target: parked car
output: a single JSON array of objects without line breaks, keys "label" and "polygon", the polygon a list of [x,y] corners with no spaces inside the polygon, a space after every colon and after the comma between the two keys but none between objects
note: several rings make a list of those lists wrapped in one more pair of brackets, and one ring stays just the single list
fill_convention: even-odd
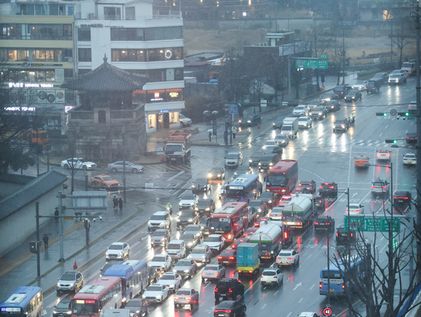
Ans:
[{"label": "parked car", "polygon": [[112,163],[109,163],[107,167],[109,171],[114,173],[118,172],[122,172],[141,173],[144,171],[144,167],[142,165],[133,163],[129,161],[116,161]]},{"label": "parked car", "polygon": [[206,282],[207,281],[216,281],[220,279],[225,277],[225,271],[226,271],[225,267],[219,264],[207,264],[204,268],[201,274],[202,283]]},{"label": "parked car", "polygon": [[142,299],[146,300],[148,303],[151,302],[160,303],[164,301],[168,298],[169,294],[169,289],[163,285],[159,284],[153,284],[148,286],[142,295]]},{"label": "parked car", "polygon": [[82,158],[79,158],[75,157],[77,158],[69,158],[62,161],[61,160],[60,166],[66,169],[75,169],[92,170],[96,168],[97,164],[93,162],[87,161]]},{"label": "parked car", "polygon": [[195,289],[189,288],[180,288],[175,294],[174,299],[174,303],[175,309],[178,309],[188,307],[191,311],[198,307],[199,305],[199,291],[198,293]]},{"label": "parked car", "polygon": [[261,280],[261,285],[262,287],[275,285],[277,287],[281,286],[283,283],[283,275],[279,267],[275,266],[270,266],[272,267],[266,268],[262,271]]},{"label": "parked car", "polygon": [[89,181],[89,186],[92,187],[99,188],[103,188],[109,190],[118,190],[120,186],[120,185],[119,181],[106,174],[102,174],[100,175],[96,175],[91,177]]},{"label": "parked car", "polygon": [[106,260],[119,259],[127,259],[129,258],[130,250],[130,246],[128,243],[124,242],[113,242],[108,248],[105,254],[106,258]]},{"label": "parked car", "polygon": [[56,291],[58,296],[59,296],[63,293],[69,292],[76,293],[81,289],[84,283],[84,278],[82,273],[78,271],[65,271],[60,277],[57,282],[56,287]]}]

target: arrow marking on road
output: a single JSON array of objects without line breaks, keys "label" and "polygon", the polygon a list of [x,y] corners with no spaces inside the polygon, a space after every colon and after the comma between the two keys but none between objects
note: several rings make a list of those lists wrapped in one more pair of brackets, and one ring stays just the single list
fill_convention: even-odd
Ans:
[{"label": "arrow marking on road", "polygon": [[302,282],[298,283],[293,289],[294,292],[298,287],[302,286]]}]

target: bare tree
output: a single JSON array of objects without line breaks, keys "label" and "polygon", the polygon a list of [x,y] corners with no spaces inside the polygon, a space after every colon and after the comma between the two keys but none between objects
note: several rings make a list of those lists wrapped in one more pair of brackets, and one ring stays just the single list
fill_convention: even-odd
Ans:
[{"label": "bare tree", "polygon": [[392,27],[390,36],[392,44],[396,46],[399,56],[399,68],[402,64],[403,60],[403,54],[404,50],[414,39],[415,32],[414,31],[413,23],[410,19],[404,18],[398,18]]}]

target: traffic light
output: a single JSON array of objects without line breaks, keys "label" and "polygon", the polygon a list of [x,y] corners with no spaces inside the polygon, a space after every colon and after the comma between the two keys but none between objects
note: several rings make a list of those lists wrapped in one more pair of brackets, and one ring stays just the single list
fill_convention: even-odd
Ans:
[{"label": "traffic light", "polygon": [[401,118],[405,120],[405,119],[409,119],[411,117],[409,112],[405,111],[407,112],[398,112],[398,114],[397,118],[399,119]]},{"label": "traffic light", "polygon": [[376,116],[385,117],[389,116],[388,115],[388,113],[386,112],[376,112]]},{"label": "traffic light", "polygon": [[30,241],[29,244],[29,248],[31,253],[37,254],[39,251],[39,241]]},{"label": "traffic light", "polygon": [[397,140],[395,139],[387,139],[386,138],[385,143],[392,144],[397,144]]}]

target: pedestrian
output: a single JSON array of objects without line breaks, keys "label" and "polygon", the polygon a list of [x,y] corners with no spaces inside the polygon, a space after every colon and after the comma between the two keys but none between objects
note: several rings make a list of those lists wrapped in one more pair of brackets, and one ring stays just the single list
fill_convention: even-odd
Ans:
[{"label": "pedestrian", "polygon": [[78,264],[77,266],[76,258],[73,263],[73,267],[72,265],[73,269],[73,270],[77,270],[78,268]]},{"label": "pedestrian", "polygon": [[120,196],[118,199],[118,206],[120,213],[122,213],[123,205],[123,200]]},{"label": "pedestrian", "polygon": [[48,234],[44,234],[42,240],[43,238],[44,248],[46,250],[48,250],[48,246],[49,240]]},{"label": "pedestrian", "polygon": [[59,211],[58,207],[55,207],[54,215],[55,217],[55,222],[58,222],[59,218]]},{"label": "pedestrian", "polygon": [[234,140],[236,137],[237,130],[236,126],[232,126],[232,136]]},{"label": "pedestrian", "polygon": [[225,145],[228,145],[228,132],[226,129],[224,132],[224,141]]},{"label": "pedestrian", "polygon": [[118,204],[118,200],[115,194],[113,197],[113,208],[114,212],[117,212]]},{"label": "pedestrian", "polygon": [[168,211],[171,216],[173,212],[172,205],[169,201],[166,206],[166,208]]},{"label": "pedestrian", "polygon": [[208,132],[208,137],[210,143],[212,139],[212,131],[213,133],[212,129],[209,129]]}]

